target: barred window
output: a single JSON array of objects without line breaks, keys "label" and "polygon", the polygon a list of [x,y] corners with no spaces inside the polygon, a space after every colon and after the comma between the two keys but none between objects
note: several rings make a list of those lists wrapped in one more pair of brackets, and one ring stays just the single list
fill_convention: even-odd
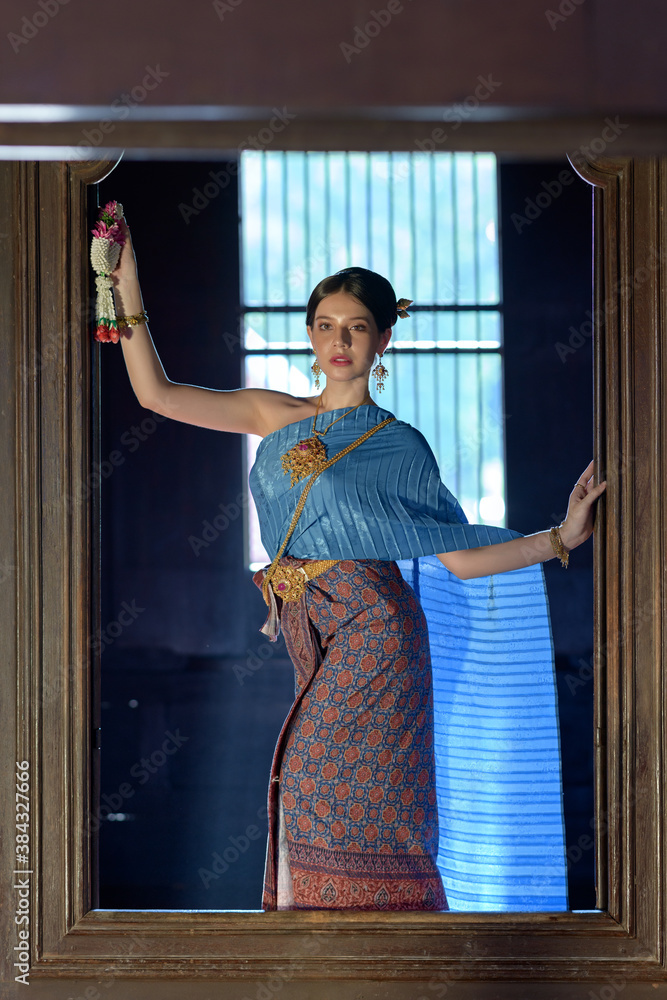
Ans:
[{"label": "barred window", "polygon": [[[305,326],[305,310],[310,291],[325,276],[351,264],[378,271],[391,281],[398,297],[414,299],[409,318],[397,321],[384,362],[390,373],[383,392],[374,400],[424,433],[435,454],[443,481],[459,500],[470,522],[504,525],[505,503],[502,380],[502,334],[497,226],[498,210],[496,156],[483,153],[245,151],[241,155],[240,182],[244,385],[313,395],[312,356]],[[253,568],[269,561],[262,546],[254,505],[248,506],[248,562]],[[259,438],[248,437],[247,466],[252,465]]]}]

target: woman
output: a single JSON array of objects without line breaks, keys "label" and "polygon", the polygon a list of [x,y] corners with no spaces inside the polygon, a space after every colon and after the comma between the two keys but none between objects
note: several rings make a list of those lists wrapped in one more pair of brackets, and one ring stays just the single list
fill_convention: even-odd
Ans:
[{"label": "woman", "polygon": [[[463,664],[520,664],[526,651],[533,684],[544,684],[546,675],[536,680],[534,660],[552,666],[544,651],[550,639],[541,563],[558,554],[566,565],[567,553],[587,539],[593,528],[593,505],[607,484],[594,485],[592,461],[571,493],[567,516],[561,527],[524,537],[509,529],[468,524],[456,500],[441,482],[431,451],[418,431],[376,406],[369,394],[369,373],[388,346],[399,308],[391,283],[373,272],[353,267],[321,281],[308,302],[307,330],[316,358],[314,371],[327,377],[324,390],[309,398],[263,389],[214,390],[170,382],[164,372],[146,326],[129,230],[122,220],[126,240],[114,278],[117,314],[132,318],[121,340],[131,383],[140,403],[153,411],[195,425],[262,437],[250,479],[265,546],[274,561],[254,577],[270,610],[263,630],[274,640],[281,626],[295,667],[297,696],[278,740],[271,775],[264,908],[448,909],[447,899],[437,862],[439,847],[446,864],[468,878],[454,819],[448,826],[446,846],[438,827],[438,794],[443,811],[448,802],[437,782],[433,706],[431,644],[459,649]],[[480,872],[496,902],[509,898],[493,873],[507,845],[495,834],[477,845]],[[520,813],[517,796],[525,760],[508,741],[494,756],[502,758],[506,745],[520,769],[511,775],[513,809]],[[520,864],[540,840],[512,837],[511,851]],[[512,905],[529,910],[531,888],[524,885]],[[493,780],[489,797],[498,816],[505,807]],[[417,593],[429,588],[438,598],[421,606]],[[554,768],[554,753],[542,766],[541,784]],[[562,838],[550,843],[562,863]],[[397,561],[414,560],[401,571]]]}]

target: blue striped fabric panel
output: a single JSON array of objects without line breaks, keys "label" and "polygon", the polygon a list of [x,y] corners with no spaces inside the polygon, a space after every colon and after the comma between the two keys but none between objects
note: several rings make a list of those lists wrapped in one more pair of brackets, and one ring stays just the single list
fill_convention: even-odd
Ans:
[{"label": "blue striped fabric panel", "polygon": [[551,911],[568,909],[559,732],[550,616],[541,564],[489,577],[463,581],[449,572],[435,556],[398,562],[401,572],[417,593],[428,621],[433,670],[436,773],[440,832],[439,865],[451,910],[464,911]]},{"label": "blue striped fabric panel", "polygon": [[[422,433],[409,425],[396,420],[350,453],[315,480],[285,553],[299,558],[362,559],[396,560],[500,542],[521,534],[510,529],[480,524],[468,524],[463,509],[441,480],[436,460]],[[250,485],[259,515],[262,541],[272,559],[286,535],[305,481],[292,489],[290,477],[282,472],[281,457],[313,431],[311,419],[285,426],[261,439],[250,475]],[[379,407],[362,407],[334,425],[325,439],[329,455],[334,455],[390,414]],[[333,417],[338,411],[332,410],[326,416]]]}]

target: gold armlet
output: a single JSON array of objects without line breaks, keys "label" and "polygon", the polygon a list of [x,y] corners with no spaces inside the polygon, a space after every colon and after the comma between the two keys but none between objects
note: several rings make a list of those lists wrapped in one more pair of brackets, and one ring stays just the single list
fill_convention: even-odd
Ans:
[{"label": "gold armlet", "polygon": [[141,323],[148,322],[148,316],[145,310],[142,310],[142,312],[138,314],[129,316],[116,316],[118,329],[123,329],[129,326],[139,325]]}]

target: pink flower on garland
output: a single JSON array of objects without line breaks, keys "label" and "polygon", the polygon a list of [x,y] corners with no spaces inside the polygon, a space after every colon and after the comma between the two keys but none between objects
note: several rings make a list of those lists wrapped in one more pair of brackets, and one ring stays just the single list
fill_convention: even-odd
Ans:
[{"label": "pink flower on garland", "polygon": [[123,234],[118,220],[116,216],[118,202],[114,200],[107,203],[100,211],[99,218],[91,232],[95,238],[99,238],[106,239],[121,246],[125,245],[125,238]]},{"label": "pink flower on garland", "polygon": [[91,231],[92,235],[97,238],[106,239],[111,242],[116,243],[122,247],[125,243],[125,239],[117,222],[114,222],[110,225],[102,219],[97,222],[95,226]]}]

